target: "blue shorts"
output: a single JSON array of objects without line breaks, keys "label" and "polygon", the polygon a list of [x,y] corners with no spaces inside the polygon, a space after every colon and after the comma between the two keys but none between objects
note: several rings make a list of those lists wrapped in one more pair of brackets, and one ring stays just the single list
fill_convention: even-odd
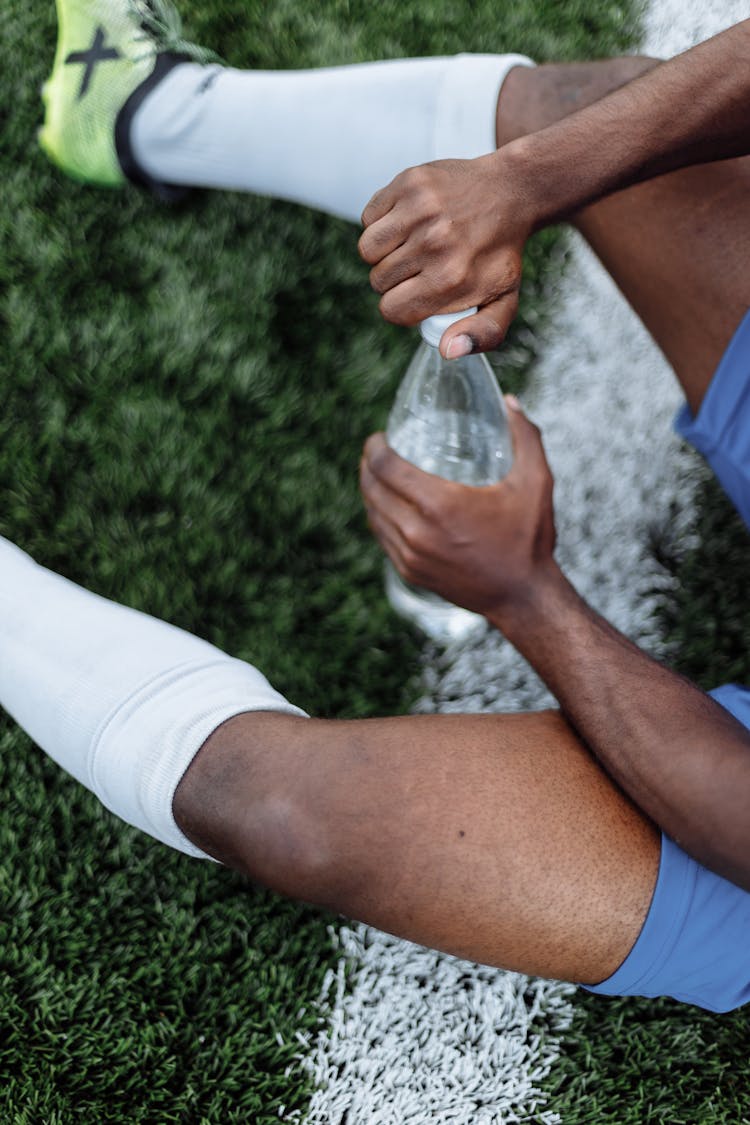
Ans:
[{"label": "blue shorts", "polygon": [[[649,912],[635,945],[619,969],[602,984],[590,987],[589,991],[606,995],[669,996],[719,1013],[750,1003],[750,894],[708,870],[685,854],[672,840],[663,835],[659,872]],[[712,380],[696,418],[685,405],[675,420],[676,429],[703,454],[745,522],[750,528],[750,313],[745,315]],[[750,730],[750,689],[727,684],[709,693]]]}]

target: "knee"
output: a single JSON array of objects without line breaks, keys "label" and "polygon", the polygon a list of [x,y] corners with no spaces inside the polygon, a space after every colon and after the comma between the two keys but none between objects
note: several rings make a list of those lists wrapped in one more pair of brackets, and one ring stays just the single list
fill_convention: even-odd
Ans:
[{"label": "knee", "polygon": [[338,865],[333,831],[320,804],[298,786],[292,786],[286,791],[269,792],[259,795],[248,810],[239,835],[244,870],[254,880],[281,894],[316,905],[330,908],[338,898],[336,887]]},{"label": "knee", "polygon": [[280,893],[320,905],[329,905],[336,867],[334,831],[336,818],[329,801],[325,773],[312,736],[316,721],[283,714],[261,712],[241,714],[216,731],[200,751],[177,788],[172,808],[179,827],[194,843],[225,864]]}]

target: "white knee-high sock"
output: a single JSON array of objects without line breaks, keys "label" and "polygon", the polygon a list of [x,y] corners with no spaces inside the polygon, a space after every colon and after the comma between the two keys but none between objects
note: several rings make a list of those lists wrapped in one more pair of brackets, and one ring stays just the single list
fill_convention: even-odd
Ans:
[{"label": "white knee-high sock", "polygon": [[145,97],[130,126],[130,146],[138,165],[156,181],[172,184],[244,190],[299,202],[357,222],[371,195],[407,167],[441,158],[472,158],[494,150],[497,97],[508,71],[517,65],[534,65],[521,55],[460,55],[452,57],[399,60],[315,70],[269,72],[226,69],[187,63],[177,66]]},{"label": "white knee-high sock", "polygon": [[171,625],[98,596],[40,566],[17,547],[0,538],[0,703],[55,761],[97,795],[105,806],[129,823],[177,849],[195,856],[204,856],[179,830],[172,813],[172,799],[180,779],[205,740],[225,720],[244,711],[275,710],[304,715],[273,689],[257,668],[228,656],[210,644]]}]

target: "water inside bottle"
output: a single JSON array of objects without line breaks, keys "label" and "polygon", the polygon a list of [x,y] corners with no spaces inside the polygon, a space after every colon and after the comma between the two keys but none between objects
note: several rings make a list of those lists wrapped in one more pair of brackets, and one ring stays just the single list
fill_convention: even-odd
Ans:
[{"label": "water inside bottle", "polygon": [[[508,459],[498,444],[496,427],[484,420],[465,415],[457,417],[453,412],[436,410],[429,420],[410,413],[395,426],[388,428],[388,443],[398,454],[425,471],[462,484],[480,486],[496,483],[504,476],[510,467]],[[436,434],[441,436],[436,442]]]},{"label": "water inside bottle", "polygon": [[[388,442],[395,451],[425,471],[462,484],[480,486],[495,483],[503,477],[510,467],[498,444],[497,428],[484,420],[465,415],[457,417],[453,411],[436,411],[429,420],[410,413],[393,429],[389,426]],[[486,624],[482,616],[452,604],[431,591],[407,583],[400,577],[391,563],[387,561],[385,581],[387,597],[396,612],[415,623],[430,637],[443,643],[465,639],[484,629]],[[440,441],[436,443],[436,434],[440,434]]]}]

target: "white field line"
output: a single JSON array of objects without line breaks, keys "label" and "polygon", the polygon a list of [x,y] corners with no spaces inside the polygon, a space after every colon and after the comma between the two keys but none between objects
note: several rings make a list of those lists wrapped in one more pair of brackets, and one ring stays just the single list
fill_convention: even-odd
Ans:
[{"label": "white field line", "polygon": [[[355,925],[338,933],[342,956],[339,971],[326,982],[320,1033],[300,1058],[317,1083],[306,1120],[311,1125],[502,1125],[526,1120],[551,1125],[560,1119],[538,1090],[558,1055],[560,1038],[573,1016],[574,988],[468,964]],[[651,626],[654,594],[666,581],[647,550],[649,525],[687,524],[698,463],[671,433],[671,419],[681,397],[668,367],[599,265],[580,240],[575,239],[525,405],[542,430],[555,477],[560,560],[582,594],[624,632],[652,649],[659,647]],[[491,711],[537,709],[551,701],[530,668],[500,638],[489,636],[426,668],[422,711]],[[643,51],[667,58],[748,15],[739,2],[685,4],[683,0],[651,0]]]}]

